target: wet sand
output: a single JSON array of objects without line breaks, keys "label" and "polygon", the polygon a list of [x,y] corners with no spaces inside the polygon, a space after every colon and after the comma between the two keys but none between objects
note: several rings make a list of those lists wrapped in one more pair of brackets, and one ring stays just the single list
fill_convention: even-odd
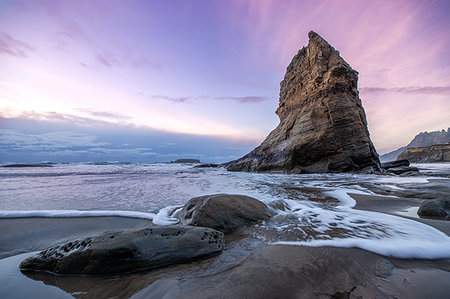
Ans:
[{"label": "wet sand", "polygon": [[380,212],[410,219],[432,226],[435,228],[440,230],[450,236],[450,221],[435,219],[419,218],[418,215],[413,215],[407,216],[406,213],[399,213],[407,210],[412,207],[419,207],[421,203],[418,199],[400,198],[385,196],[358,194],[354,194],[350,193],[349,195],[356,200],[356,204],[355,209]]},{"label": "wet sand", "polygon": [[[26,297],[41,298],[108,298],[112,297],[127,298],[339,298],[426,298],[446,298],[450,292],[450,259],[432,260],[399,259],[381,256],[358,248],[311,247],[278,245],[270,246],[252,238],[243,229],[225,237],[227,244],[223,253],[216,257],[134,274],[100,277],[81,277],[59,276],[36,272],[21,273],[17,268],[18,264],[30,254],[25,252],[41,250],[68,240],[98,233],[107,230],[142,228],[153,224],[147,220],[117,217],[87,217],[83,218],[32,218],[0,219],[0,272],[0,298],[22,298]],[[390,197],[359,195],[351,194],[357,201],[357,209],[383,212],[399,216],[396,212],[418,204],[416,199],[398,199]],[[450,221],[410,218],[433,226],[449,234]]]}]

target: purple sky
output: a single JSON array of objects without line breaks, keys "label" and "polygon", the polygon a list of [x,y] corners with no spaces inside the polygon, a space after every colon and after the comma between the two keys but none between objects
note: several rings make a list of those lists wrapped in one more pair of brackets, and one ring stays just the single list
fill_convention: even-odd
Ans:
[{"label": "purple sky", "polygon": [[[198,141],[188,152],[174,151],[174,155],[198,155],[210,160],[224,160],[244,154],[263,139],[279,122],[274,112],[278,103],[279,84],[291,59],[299,49],[307,44],[307,33],[313,29],[331,43],[360,75],[359,87],[373,142],[380,154],[405,145],[419,132],[443,129],[450,126],[450,1],[345,1],[213,1],[16,1],[0,0],[0,107],[1,153],[15,150],[37,138],[45,143],[48,137],[61,139],[60,145],[67,142],[66,152],[78,147],[84,150],[90,147],[75,137],[81,134],[96,143],[89,148],[102,146],[111,150],[126,146],[131,150],[140,148],[136,143],[117,142],[126,136],[127,128],[145,133],[158,132],[168,137],[145,147],[149,158],[163,161],[165,152],[154,149],[161,146],[190,143],[188,136]],[[229,153],[203,153],[207,143],[218,141]],[[33,123],[40,124],[42,131],[32,131]],[[105,127],[118,134],[100,134]]]}]

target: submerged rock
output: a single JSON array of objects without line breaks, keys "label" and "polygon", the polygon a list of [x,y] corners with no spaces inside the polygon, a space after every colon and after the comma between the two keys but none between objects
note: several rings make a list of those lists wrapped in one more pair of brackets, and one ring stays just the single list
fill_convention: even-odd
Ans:
[{"label": "submerged rock", "polygon": [[280,123],[266,138],[261,145],[245,156],[237,160],[227,163],[227,169],[233,171],[279,171],[299,173],[304,172],[338,172],[360,170],[366,168],[379,169],[379,160],[378,155],[370,139],[366,118],[357,87],[358,72],[352,69],[348,63],[341,58],[338,52],[316,33],[311,31],[309,35],[309,45],[303,48],[295,55],[287,69],[284,79],[280,85],[280,93],[279,106],[276,112],[280,119]]},{"label": "submerged rock", "polygon": [[209,227],[227,233],[255,221],[267,219],[275,214],[262,202],[254,198],[242,195],[219,194],[209,195],[193,198],[188,201],[177,216],[180,220],[182,224],[196,226]]},{"label": "submerged rock", "polygon": [[217,168],[221,166],[219,164],[209,163],[204,163],[206,164],[202,164],[194,166],[194,168]]},{"label": "submerged rock", "polygon": [[139,230],[128,230],[113,232],[106,232],[97,236],[74,241],[42,251],[35,256],[25,259],[19,266],[20,270],[30,270],[45,271],[60,274],[81,274],[86,275],[109,274],[128,273],[178,263],[186,262],[197,258],[215,255],[224,249],[223,233],[210,228],[202,228],[175,226],[167,226],[165,227],[155,227]]},{"label": "submerged rock", "polygon": [[422,217],[429,217],[442,218],[448,220],[450,220],[450,198],[445,198],[447,199],[440,199],[427,201],[421,204],[421,205],[418,210],[417,214]]},{"label": "submerged rock", "polygon": [[399,175],[399,174],[410,173],[418,173],[419,171],[420,170],[416,167],[401,166],[399,167],[395,167],[387,169],[387,172],[390,172]]},{"label": "submerged rock", "polygon": [[404,159],[400,160],[399,160],[387,162],[381,164],[381,168],[386,169],[384,170],[391,168],[401,167],[405,166],[406,167],[410,166],[410,162],[408,160]]}]

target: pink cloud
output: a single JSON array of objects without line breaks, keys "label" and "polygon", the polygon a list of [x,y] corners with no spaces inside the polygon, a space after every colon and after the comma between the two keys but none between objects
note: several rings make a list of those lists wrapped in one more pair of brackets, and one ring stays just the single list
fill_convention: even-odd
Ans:
[{"label": "pink cloud", "polygon": [[367,87],[359,89],[362,94],[372,94],[389,93],[389,92],[409,94],[435,95],[450,96],[450,86],[429,86],[425,87],[396,87],[392,88],[372,87]]}]

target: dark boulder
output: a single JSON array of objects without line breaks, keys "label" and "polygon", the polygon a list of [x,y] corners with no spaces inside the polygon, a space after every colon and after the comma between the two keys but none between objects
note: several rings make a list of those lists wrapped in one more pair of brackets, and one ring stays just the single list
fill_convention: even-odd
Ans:
[{"label": "dark boulder", "polygon": [[43,251],[36,255],[26,259],[19,266],[20,270],[30,270],[45,271],[58,274],[69,274],[96,275],[126,273],[133,272],[178,263],[190,261],[197,258],[215,255],[224,249],[223,233],[217,231],[210,228],[200,228],[177,226],[167,226],[165,227],[155,227],[139,230],[127,230],[112,232],[106,232],[100,235],[70,242]]},{"label": "dark boulder", "polygon": [[220,194],[214,195],[209,195],[193,198],[188,201],[183,208],[177,215],[182,224],[214,228],[225,233],[229,233],[238,228],[255,221],[267,219],[275,214],[262,202],[254,198],[242,195]]},{"label": "dark boulder", "polygon": [[447,220],[450,220],[450,198],[445,198],[447,199],[440,199],[427,201],[421,204],[421,205],[417,213],[419,216],[424,217],[428,217],[443,218]]},{"label": "dark boulder", "polygon": [[403,166],[407,167],[411,164],[410,163],[408,160],[404,159],[400,160],[399,160],[382,163],[381,166],[382,169],[386,169],[399,167],[403,167]]}]

